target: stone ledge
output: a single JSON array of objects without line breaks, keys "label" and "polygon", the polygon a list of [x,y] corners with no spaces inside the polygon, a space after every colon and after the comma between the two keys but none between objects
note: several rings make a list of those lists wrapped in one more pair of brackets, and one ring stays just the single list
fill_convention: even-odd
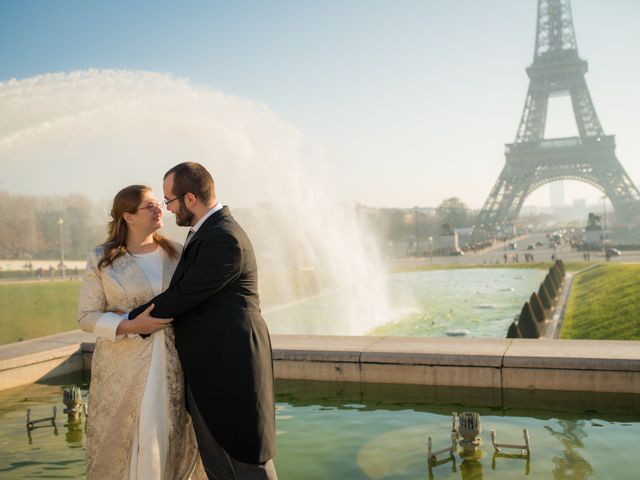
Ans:
[{"label": "stone ledge", "polygon": [[[324,336],[272,335],[275,377],[287,379],[431,385],[509,389],[640,393],[640,341],[607,341],[524,339],[472,339],[419,337]],[[82,368],[89,369],[95,337],[80,330],[0,347],[0,389],[32,382]]]},{"label": "stone ledge", "polygon": [[383,384],[431,385],[438,386],[450,386],[484,388],[501,388],[501,377],[499,368],[468,366],[460,366],[397,364],[382,364],[362,363],[360,367],[361,371],[360,376],[361,382]]},{"label": "stone ledge", "polygon": [[77,348],[75,352],[69,355],[53,358],[43,359],[36,363],[32,363],[15,368],[0,371],[0,390],[12,388],[33,383],[37,381],[61,376],[84,370],[84,361],[83,356]]},{"label": "stone ledge", "polygon": [[38,338],[0,346],[0,366],[4,360],[12,360],[41,352],[46,352],[59,347],[74,345],[79,345],[83,342],[94,342],[95,336],[79,330],[74,331],[66,332]]},{"label": "stone ledge", "polygon": [[615,371],[625,371],[640,372],[640,341],[592,340],[555,340],[545,339],[535,340],[513,339],[504,356],[503,368],[553,369]]},{"label": "stone ledge", "polygon": [[380,341],[382,337],[368,336],[314,336],[292,335],[272,335],[273,360],[277,361],[281,360],[288,361],[333,362],[346,362],[359,363],[362,352],[368,347]]},{"label": "stone ledge", "polygon": [[360,364],[356,363],[322,362],[317,362],[282,360],[276,360],[274,363],[274,376],[278,379],[289,379],[296,380],[301,379],[317,381],[361,382]]},{"label": "stone ledge", "polygon": [[509,345],[509,340],[503,339],[472,339],[440,337],[381,337],[380,341],[370,346],[362,352],[361,363],[397,364],[408,365],[495,367],[499,368],[502,364],[502,358]]},{"label": "stone ledge", "polygon": [[620,393],[640,393],[640,372],[624,371],[585,370],[508,368],[503,368],[502,373],[502,388],[507,389],[551,390]]},{"label": "stone ledge", "polygon": [[65,346],[61,346],[53,343],[44,343],[38,346],[46,348],[42,350],[3,360],[0,360],[0,372],[3,372],[52,360],[61,358],[65,358],[81,352],[81,345],[77,344]]},{"label": "stone ledge", "polygon": [[0,347],[0,390],[27,384],[43,379],[64,375],[84,368],[82,342],[94,342],[95,336],[77,330],[1,346]]}]

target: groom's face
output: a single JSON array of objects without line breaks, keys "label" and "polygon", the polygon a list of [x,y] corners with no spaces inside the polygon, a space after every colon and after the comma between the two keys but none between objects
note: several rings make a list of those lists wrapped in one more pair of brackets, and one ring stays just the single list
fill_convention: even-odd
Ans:
[{"label": "groom's face", "polygon": [[175,212],[176,222],[178,226],[193,226],[194,224],[193,220],[195,215],[190,211],[189,211],[184,203],[184,199],[182,198],[175,203],[178,203],[178,208]]},{"label": "groom's face", "polygon": [[173,191],[173,182],[174,174],[170,174],[163,182],[163,191],[165,199],[168,203],[166,207],[169,211],[175,215],[176,223],[179,226],[192,226],[193,224],[194,214],[185,206],[184,197],[178,199],[182,194],[176,195]]}]

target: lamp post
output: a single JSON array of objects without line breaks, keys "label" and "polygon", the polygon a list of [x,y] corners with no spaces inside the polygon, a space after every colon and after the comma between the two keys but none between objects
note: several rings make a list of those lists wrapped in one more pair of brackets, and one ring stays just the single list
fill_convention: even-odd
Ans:
[{"label": "lamp post", "polygon": [[418,207],[414,207],[415,215],[415,223],[416,243],[416,257],[419,257],[419,242],[418,223]]},{"label": "lamp post", "polygon": [[63,229],[64,221],[62,217],[59,217],[58,221],[60,237],[60,246],[61,262],[61,266],[62,278],[65,278],[65,269],[64,250]]},{"label": "lamp post", "polygon": [[602,199],[603,211],[603,223],[604,235],[606,236],[607,227],[606,214],[606,204],[605,202],[607,197],[608,196],[604,195],[600,198]]},{"label": "lamp post", "polygon": [[433,262],[433,237],[431,236],[428,237],[429,245],[429,249],[430,263],[432,266]]}]

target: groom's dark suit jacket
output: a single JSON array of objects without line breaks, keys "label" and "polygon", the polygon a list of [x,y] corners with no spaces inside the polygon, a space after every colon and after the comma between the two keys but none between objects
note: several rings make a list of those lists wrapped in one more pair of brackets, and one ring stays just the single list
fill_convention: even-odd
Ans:
[{"label": "groom's dark suit jacket", "polygon": [[174,318],[176,346],[188,384],[210,431],[218,442],[234,459],[253,464],[262,463],[272,458],[275,452],[275,422],[272,357],[269,333],[260,311],[257,280],[257,268],[253,248],[245,232],[235,221],[228,208],[224,208],[209,217],[188,242],[167,290],[130,313],[129,318],[134,318],[153,302],[152,316],[160,318]]}]

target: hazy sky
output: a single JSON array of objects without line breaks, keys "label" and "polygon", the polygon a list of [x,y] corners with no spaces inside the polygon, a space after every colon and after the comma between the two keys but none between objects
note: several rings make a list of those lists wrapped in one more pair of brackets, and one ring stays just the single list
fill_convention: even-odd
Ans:
[{"label": "hazy sky", "polygon": [[[144,70],[174,75],[189,82],[262,103],[323,151],[331,174],[343,197],[373,206],[435,206],[445,197],[457,196],[473,207],[480,208],[504,165],[504,144],[514,140],[528,85],[525,67],[532,63],[537,5],[536,0],[364,1],[189,1],[174,2],[1,0],[0,5],[0,82],[50,73],[90,69]],[[640,0],[573,0],[572,5],[580,56],[590,62],[587,80],[595,106],[606,133],[616,135],[618,157],[636,185],[640,183],[640,136],[637,131],[639,110]],[[568,99],[558,99],[551,104],[549,126],[560,135],[572,132],[566,121]],[[566,197],[598,197],[593,187],[575,188],[569,184]],[[545,186],[527,202],[548,203],[548,190]]]}]

